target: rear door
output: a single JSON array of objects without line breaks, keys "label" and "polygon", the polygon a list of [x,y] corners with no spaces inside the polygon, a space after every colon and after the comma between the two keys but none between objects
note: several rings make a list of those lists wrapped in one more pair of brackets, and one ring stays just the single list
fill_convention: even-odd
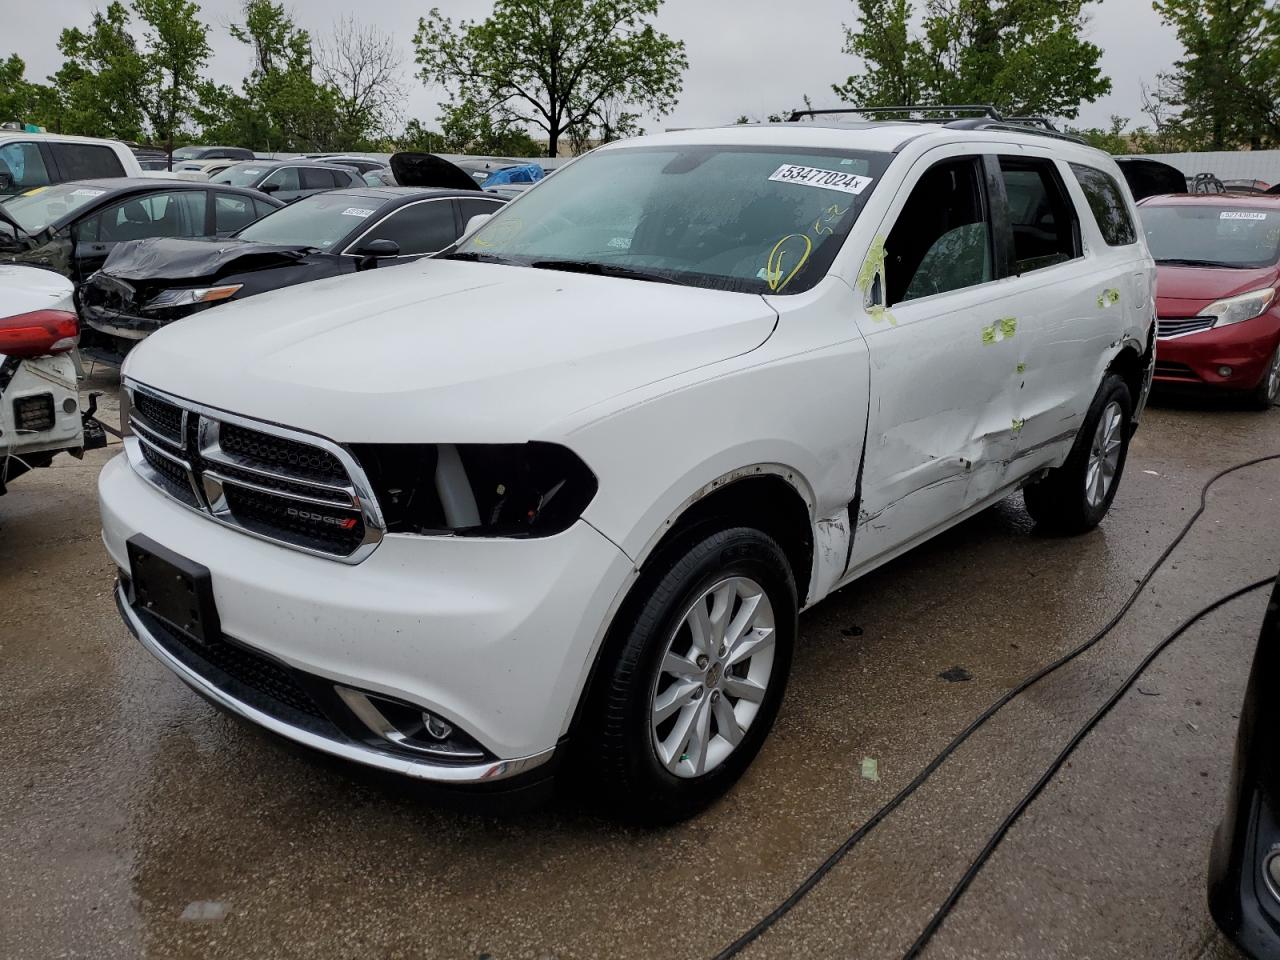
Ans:
[{"label": "rear door", "polygon": [[58,179],[63,182],[75,180],[117,178],[127,176],[124,167],[115,151],[107,145],[83,143],[51,141],[48,146],[58,170]]},{"label": "rear door", "polygon": [[[1016,153],[1002,153],[998,159],[1002,184],[1006,190],[1010,241],[1010,287],[1016,296],[1023,346],[1015,415],[1022,424],[1018,448],[1010,468],[1015,478],[1061,462],[1067,455],[1099,384],[1111,344],[1117,340],[1124,325],[1117,320],[1134,295],[1127,265],[1131,258],[1102,242],[1071,168],[1044,149],[1023,147]],[[1135,230],[1130,249],[1137,249]]]},{"label": "rear door", "polygon": [[335,189],[340,186],[348,185],[345,175],[341,177],[343,182],[339,183],[334,171],[322,168],[310,168],[304,167],[299,170],[301,181],[301,196],[305,196]]},{"label": "rear door", "polygon": [[992,183],[990,160],[966,144],[941,148],[925,154],[908,173],[857,279],[867,307],[857,320],[871,351],[871,390],[859,527],[854,542],[852,566],[856,567],[929,535],[1003,486],[1007,462],[1017,444],[1018,425],[1014,414],[1021,329],[1013,310],[1005,266],[999,192]]}]

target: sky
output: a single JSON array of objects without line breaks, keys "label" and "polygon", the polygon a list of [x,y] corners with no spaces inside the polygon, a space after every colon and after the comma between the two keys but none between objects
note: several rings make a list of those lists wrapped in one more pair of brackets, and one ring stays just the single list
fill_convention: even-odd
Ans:
[{"label": "sky", "polygon": [[[797,105],[806,93],[818,107],[839,105],[830,87],[854,72],[858,62],[843,52],[842,23],[853,23],[856,10],[851,0],[666,0],[656,26],[686,43],[689,67],[678,107],[664,118],[645,118],[646,130],[727,124],[744,114],[756,120]],[[1182,54],[1175,37],[1153,11],[1150,0],[1103,0],[1094,4],[1087,37],[1103,49],[1102,70],[1113,81],[1113,94],[1084,106],[1076,126],[1107,126],[1112,113],[1128,117],[1132,127],[1142,122],[1140,87]],[[423,85],[414,75],[412,40],[418,18],[435,5],[453,19],[483,17],[492,8],[492,0],[383,0],[365,5],[339,0],[286,0],[299,24],[323,39],[336,18],[352,15],[391,34],[402,47],[406,118],[417,117],[433,126],[443,90]],[[93,10],[106,5],[107,0],[0,0],[0,59],[15,51],[28,63],[28,78],[41,79],[56,70],[62,61],[55,44],[62,27],[88,24]],[[204,21],[209,24],[213,58],[209,69],[215,80],[235,86],[249,70],[249,49],[230,38],[226,28],[240,10],[240,0],[199,0]]]}]

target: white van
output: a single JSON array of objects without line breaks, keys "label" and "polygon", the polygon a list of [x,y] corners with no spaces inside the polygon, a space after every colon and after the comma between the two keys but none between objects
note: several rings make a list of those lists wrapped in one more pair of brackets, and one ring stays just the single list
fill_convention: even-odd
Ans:
[{"label": "white van", "polygon": [[121,141],[40,133],[0,130],[0,199],[52,184],[76,180],[143,176],[133,152]]}]

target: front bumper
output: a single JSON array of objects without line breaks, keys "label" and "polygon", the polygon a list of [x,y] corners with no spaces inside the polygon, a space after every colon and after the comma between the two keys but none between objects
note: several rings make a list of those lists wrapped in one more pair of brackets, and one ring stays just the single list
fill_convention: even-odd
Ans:
[{"label": "front bumper", "polygon": [[[1208,387],[1238,391],[1251,391],[1260,383],[1280,342],[1280,315],[1268,313],[1258,318],[1185,336],[1157,340],[1155,382],[1164,386]],[[1231,367],[1231,373],[1225,376],[1219,372],[1221,367]]]},{"label": "front bumper", "polygon": [[213,522],[162,496],[118,456],[105,467],[99,481],[104,543],[119,568],[129,571],[126,541],[139,532],[209,570],[223,635],[235,644],[322,683],[338,684],[394,699],[440,716],[475,738],[493,761],[462,766],[421,760],[387,745],[377,747],[257,708],[250,699],[183,662],[118,592],[122,616],[140,641],[191,686],[225,708],[294,741],[336,756],[421,779],[446,783],[481,783],[529,771],[550,759],[571,718],[613,602],[631,576],[631,563],[618,548],[583,521],[556,537],[524,541],[389,535],[363,563],[345,565],[264,542]]}]

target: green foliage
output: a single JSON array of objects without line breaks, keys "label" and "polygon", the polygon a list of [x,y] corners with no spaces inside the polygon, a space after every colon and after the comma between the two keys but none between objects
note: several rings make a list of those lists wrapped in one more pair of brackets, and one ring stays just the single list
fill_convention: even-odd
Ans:
[{"label": "green foliage", "polygon": [[1155,0],[1153,7],[1175,31],[1186,52],[1171,71],[1160,75],[1155,91],[1147,92],[1145,109],[1155,123],[1157,135],[1187,150],[1280,147],[1280,8],[1266,0]]},{"label": "green foliage", "polygon": [[25,62],[15,53],[0,61],[0,122],[12,122],[29,123],[54,128],[61,111],[61,105],[54,88],[28,81],[25,76]]},{"label": "green foliage", "polygon": [[[649,21],[657,14],[662,0],[496,0],[489,19],[455,24],[436,9],[420,20],[414,41],[421,79],[446,87],[452,106],[441,123],[460,110],[467,116],[488,114],[499,131],[514,125],[538,128],[547,134],[549,155],[557,155],[560,137],[568,135],[585,142],[595,132],[616,135],[619,130],[634,128],[636,114],[624,111],[628,106],[662,115],[674,108],[687,64],[683,43],[655,30]],[[608,104],[615,104],[613,126],[601,122]]]},{"label": "green foliage", "polygon": [[57,46],[64,57],[63,66],[50,78],[61,95],[62,109],[54,124],[45,125],[64,133],[141,141],[147,137],[145,106],[154,99],[155,78],[151,75],[148,52],[139,48],[132,34],[130,11],[120,2],[111,2],[105,11],[95,11],[87,32],[73,26],[62,30]]},{"label": "green foliage", "polygon": [[143,59],[151,82],[144,90],[143,109],[156,142],[172,145],[196,111],[198,104],[197,96],[202,84],[202,72],[210,56],[207,28],[198,18],[200,7],[190,0],[133,0],[133,10],[145,26],[145,37],[149,48]]},{"label": "green foliage", "polygon": [[1092,0],[926,0],[920,29],[913,30],[914,9],[910,0],[857,0],[859,14],[855,27],[846,27],[845,51],[863,61],[866,69],[832,88],[842,99],[862,106],[990,103],[1004,114],[1076,117],[1081,102],[1091,102],[1110,91],[1112,83],[1100,72],[1101,49],[1081,36],[1088,19],[1084,9]]},{"label": "green foliage", "polygon": [[473,101],[465,100],[455,106],[441,108],[441,148],[444,152],[521,157],[533,157],[542,153],[542,147],[524,130],[476,106]]},{"label": "green foliage", "polygon": [[1126,133],[1125,129],[1129,122],[1129,118],[1116,115],[1111,115],[1109,128],[1097,128],[1077,129],[1068,127],[1066,131],[1084,139],[1089,145],[1113,155],[1134,152],[1135,140],[1147,134],[1144,127],[1132,134]]}]

